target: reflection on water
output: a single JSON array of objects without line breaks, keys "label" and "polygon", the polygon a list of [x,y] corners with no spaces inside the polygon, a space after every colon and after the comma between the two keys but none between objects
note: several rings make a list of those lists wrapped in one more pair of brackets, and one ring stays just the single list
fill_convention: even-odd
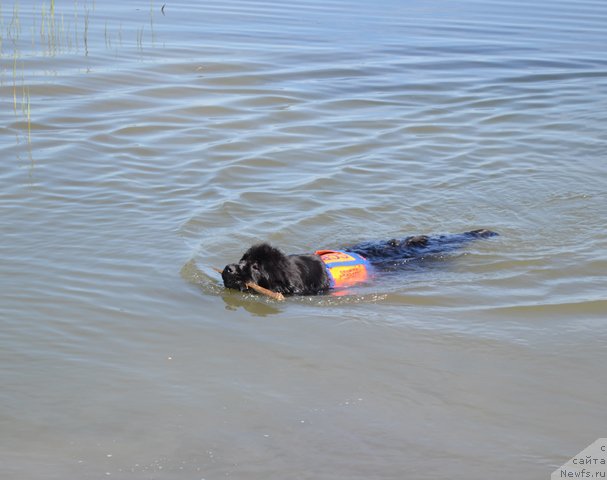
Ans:
[{"label": "reflection on water", "polygon": [[[605,348],[606,218],[607,7],[601,2],[463,0],[456,5],[422,1],[306,1],[291,5],[276,1],[137,2],[48,1],[0,2],[0,384],[0,453],[6,478],[313,478],[542,478],[604,433],[602,362]],[[502,234],[489,242],[475,242],[444,259],[381,278],[344,296],[297,297],[279,304],[253,294],[225,291],[212,268],[235,260],[249,245],[265,239],[293,254],[409,235],[458,232],[487,227]]]}]

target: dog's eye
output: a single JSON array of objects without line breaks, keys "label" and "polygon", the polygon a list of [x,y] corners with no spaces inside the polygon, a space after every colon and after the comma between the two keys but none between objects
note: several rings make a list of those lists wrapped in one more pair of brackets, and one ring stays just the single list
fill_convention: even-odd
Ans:
[{"label": "dog's eye", "polygon": [[251,265],[251,269],[254,271],[259,271],[259,265],[256,263],[255,263]]}]

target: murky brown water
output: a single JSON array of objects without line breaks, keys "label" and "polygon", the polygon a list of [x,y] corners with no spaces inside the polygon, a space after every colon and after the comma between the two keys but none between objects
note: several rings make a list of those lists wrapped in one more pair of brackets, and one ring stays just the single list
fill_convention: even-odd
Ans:
[{"label": "murky brown water", "polygon": [[[0,470],[6,479],[368,479],[541,479],[606,432],[607,278],[607,5],[598,1],[478,2],[306,2],[295,5],[252,0],[220,2],[0,2],[0,290]],[[500,231],[501,237],[473,244],[426,267],[386,278],[343,297],[295,298],[283,304],[224,290],[212,268],[233,261],[253,242],[266,239],[292,253],[417,233],[457,232],[483,227]]]}]

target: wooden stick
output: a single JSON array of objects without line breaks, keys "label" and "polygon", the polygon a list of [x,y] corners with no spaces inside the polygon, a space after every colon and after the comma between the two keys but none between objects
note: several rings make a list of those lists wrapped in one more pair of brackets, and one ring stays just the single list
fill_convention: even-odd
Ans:
[{"label": "wooden stick", "polygon": [[267,296],[275,300],[280,301],[284,301],[284,297],[282,293],[273,291],[260,286],[252,282],[247,282],[245,285],[246,287],[254,290],[257,292]]},{"label": "wooden stick", "polygon": [[[247,282],[245,285],[246,287],[255,291],[258,293],[265,295],[277,301],[284,301],[284,297],[282,293],[273,291],[260,286],[255,283],[251,282]],[[224,271],[216,267],[212,267],[215,271],[221,274]]]}]

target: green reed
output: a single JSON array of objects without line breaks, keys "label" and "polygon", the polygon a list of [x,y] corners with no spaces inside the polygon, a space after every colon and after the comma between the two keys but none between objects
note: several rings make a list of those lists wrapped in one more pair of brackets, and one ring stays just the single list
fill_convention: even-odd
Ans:
[{"label": "green reed", "polygon": [[[7,53],[7,46],[11,44],[16,47],[19,42],[27,41],[32,48],[27,50],[36,55],[40,54],[51,56],[71,52],[83,52],[86,57],[94,47],[93,39],[102,39],[106,49],[124,47],[128,39],[122,24],[113,25],[106,19],[101,25],[95,20],[96,0],[74,0],[71,13],[54,0],[32,1],[27,17],[32,23],[25,29],[31,38],[23,38],[23,20],[21,14],[23,7],[19,0],[12,2],[12,15],[7,15],[6,2],[0,1],[0,57]],[[164,4],[158,9],[154,0],[149,1],[149,15],[142,16],[140,26],[133,25],[131,31],[132,45],[141,51],[147,42],[156,45],[156,33],[155,16],[161,12],[164,16]]]},{"label": "green reed", "polygon": [[18,54],[16,50],[15,51],[13,59],[13,70],[12,74],[13,80],[13,109],[16,115],[17,111],[17,79],[16,81],[17,75],[17,66]]},{"label": "green reed", "polygon": [[89,20],[89,12],[88,8],[85,8],[84,27],[84,36],[83,38],[84,40],[85,56],[88,56],[88,40]]},{"label": "green reed", "polygon": [[[129,33],[121,22],[115,27],[106,19],[102,25],[95,18],[96,4],[95,0],[74,0],[71,8],[56,4],[55,0],[45,0],[28,2],[29,11],[23,16],[23,6],[20,0],[15,0],[9,4],[0,0],[0,59],[7,60],[0,64],[0,86],[5,78],[12,83],[12,101],[9,96],[6,100],[11,103],[15,116],[22,118],[25,125],[22,130],[31,144],[32,122],[32,91],[29,87],[27,66],[31,64],[30,59],[41,56],[50,57],[72,53],[80,53],[87,57],[95,46],[94,40],[100,41],[102,34],[106,49],[122,47],[126,44]],[[154,16],[156,9],[154,0],[150,0],[149,16],[145,15],[138,26],[131,24],[131,45],[142,51],[146,42],[156,43]],[[164,15],[164,4],[159,11]],[[2,99],[0,99],[0,111],[2,111]]]},{"label": "green reed", "polygon": [[26,109],[25,114],[27,123],[28,137],[28,143],[31,144],[31,102],[30,89],[29,87],[25,87],[26,91]]}]

